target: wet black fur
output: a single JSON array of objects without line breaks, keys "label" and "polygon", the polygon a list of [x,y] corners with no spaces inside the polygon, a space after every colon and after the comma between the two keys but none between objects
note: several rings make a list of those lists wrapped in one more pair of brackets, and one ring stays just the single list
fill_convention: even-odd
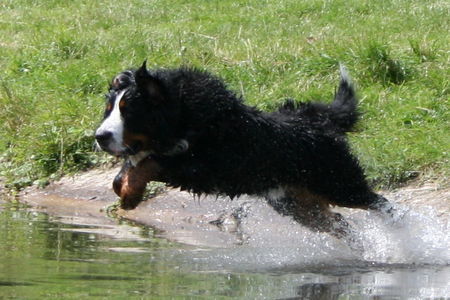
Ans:
[{"label": "wet black fur", "polygon": [[[385,200],[369,188],[358,161],[350,152],[344,133],[352,129],[358,118],[356,97],[350,82],[343,76],[333,102],[329,104],[315,102],[299,103],[289,99],[276,111],[268,113],[244,104],[242,99],[227,87],[222,80],[206,72],[188,68],[146,71],[146,67],[121,73],[119,86],[110,88],[112,94],[123,88],[129,89],[126,95],[127,106],[123,114],[127,130],[149,136],[153,143],[152,157],[162,168],[162,180],[172,186],[200,194],[219,194],[233,197],[244,194],[266,195],[268,190],[280,187],[292,187],[305,188],[312,193],[325,197],[333,204],[350,207],[374,207]],[[190,144],[187,151],[173,155],[165,155],[182,138]],[[268,200],[279,211],[290,209],[293,199],[286,199],[286,205]],[[136,151],[140,151],[140,144],[131,147]]]}]

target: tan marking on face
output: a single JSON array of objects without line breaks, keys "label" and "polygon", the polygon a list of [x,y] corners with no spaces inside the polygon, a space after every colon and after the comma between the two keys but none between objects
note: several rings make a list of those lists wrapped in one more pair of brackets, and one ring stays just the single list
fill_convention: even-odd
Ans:
[{"label": "tan marking on face", "polygon": [[131,147],[135,144],[139,142],[140,143],[142,143],[143,147],[144,148],[140,150],[150,150],[149,146],[149,139],[146,135],[142,134],[136,134],[132,133],[127,130],[125,130],[123,135],[123,139],[124,145],[130,146]]}]

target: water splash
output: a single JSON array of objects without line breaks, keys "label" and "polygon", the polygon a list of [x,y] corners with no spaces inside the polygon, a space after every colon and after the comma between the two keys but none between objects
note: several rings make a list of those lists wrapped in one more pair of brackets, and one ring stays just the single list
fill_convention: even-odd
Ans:
[{"label": "water splash", "polygon": [[248,209],[247,214],[242,220],[240,229],[244,244],[228,249],[216,249],[207,251],[197,256],[198,260],[206,262],[209,266],[214,265],[219,269],[243,269],[248,270],[301,268],[348,267],[355,268],[369,265],[373,267],[390,265],[394,266],[409,265],[441,265],[445,266],[450,264],[450,240],[448,220],[438,216],[432,208],[425,207],[415,208],[394,204],[395,211],[394,215],[383,214],[378,212],[359,210],[349,210],[340,211],[351,225],[354,231],[350,239],[352,243],[346,240],[340,240],[328,234],[315,232],[300,225],[288,217],[282,217],[260,201]]},{"label": "water splash", "polygon": [[358,239],[362,241],[365,250],[363,257],[364,260],[382,263],[419,264],[439,264],[441,265],[450,264],[450,236],[448,233],[448,221],[439,218],[431,207],[413,208],[397,205],[395,213],[393,217],[385,216],[380,216],[373,212],[365,212],[352,216],[352,218],[356,224],[358,229]]}]

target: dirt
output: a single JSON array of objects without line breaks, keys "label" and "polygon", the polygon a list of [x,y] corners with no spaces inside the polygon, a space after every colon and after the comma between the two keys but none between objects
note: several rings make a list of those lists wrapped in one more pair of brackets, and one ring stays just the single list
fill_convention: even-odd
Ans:
[{"label": "dirt", "polygon": [[[43,190],[33,187],[24,190],[20,196],[20,200],[35,208],[65,219],[75,221],[82,219],[87,223],[108,225],[117,224],[119,218],[153,227],[161,235],[167,238],[191,245],[215,247],[228,247],[242,242],[239,232],[239,225],[240,219],[245,213],[246,207],[251,206],[259,213],[263,215],[270,215],[272,210],[263,200],[247,197],[242,197],[233,201],[225,197],[203,197],[199,199],[188,193],[173,189],[169,189],[162,194],[141,203],[136,209],[130,211],[118,210],[114,215],[108,214],[106,208],[118,200],[112,189],[112,180],[119,169],[115,168],[93,170],[74,176],[64,178],[51,184]],[[410,206],[431,206],[436,212],[439,218],[450,218],[450,188],[445,188],[436,183],[412,184],[396,190],[380,192],[393,202],[406,204]],[[281,225],[273,222],[268,222],[264,225],[268,227]]]}]

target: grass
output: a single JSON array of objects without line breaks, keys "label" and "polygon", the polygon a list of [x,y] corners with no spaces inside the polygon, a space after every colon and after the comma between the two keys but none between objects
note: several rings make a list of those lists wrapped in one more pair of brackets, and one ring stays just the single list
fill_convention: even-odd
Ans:
[{"label": "grass", "polygon": [[145,58],[150,66],[174,67],[183,64],[207,69],[220,75],[251,104],[266,110],[273,109],[284,97],[293,97],[301,101],[313,99],[331,99],[338,80],[338,64],[346,65],[358,86],[364,116],[357,132],[349,135],[352,144],[373,183],[384,187],[397,185],[414,177],[444,179],[449,177],[450,121],[450,49],[448,41],[450,5],[444,0],[417,1],[397,0],[372,1],[368,0],[235,1],[227,0],[196,1],[168,0],[98,1],[76,0],[5,0],[0,3],[0,115],[0,177],[6,178],[8,184],[17,188],[36,182],[42,184],[49,179],[97,165],[109,158],[93,151],[93,130],[100,123],[103,107],[103,97],[109,80],[124,68],[140,65]]}]

